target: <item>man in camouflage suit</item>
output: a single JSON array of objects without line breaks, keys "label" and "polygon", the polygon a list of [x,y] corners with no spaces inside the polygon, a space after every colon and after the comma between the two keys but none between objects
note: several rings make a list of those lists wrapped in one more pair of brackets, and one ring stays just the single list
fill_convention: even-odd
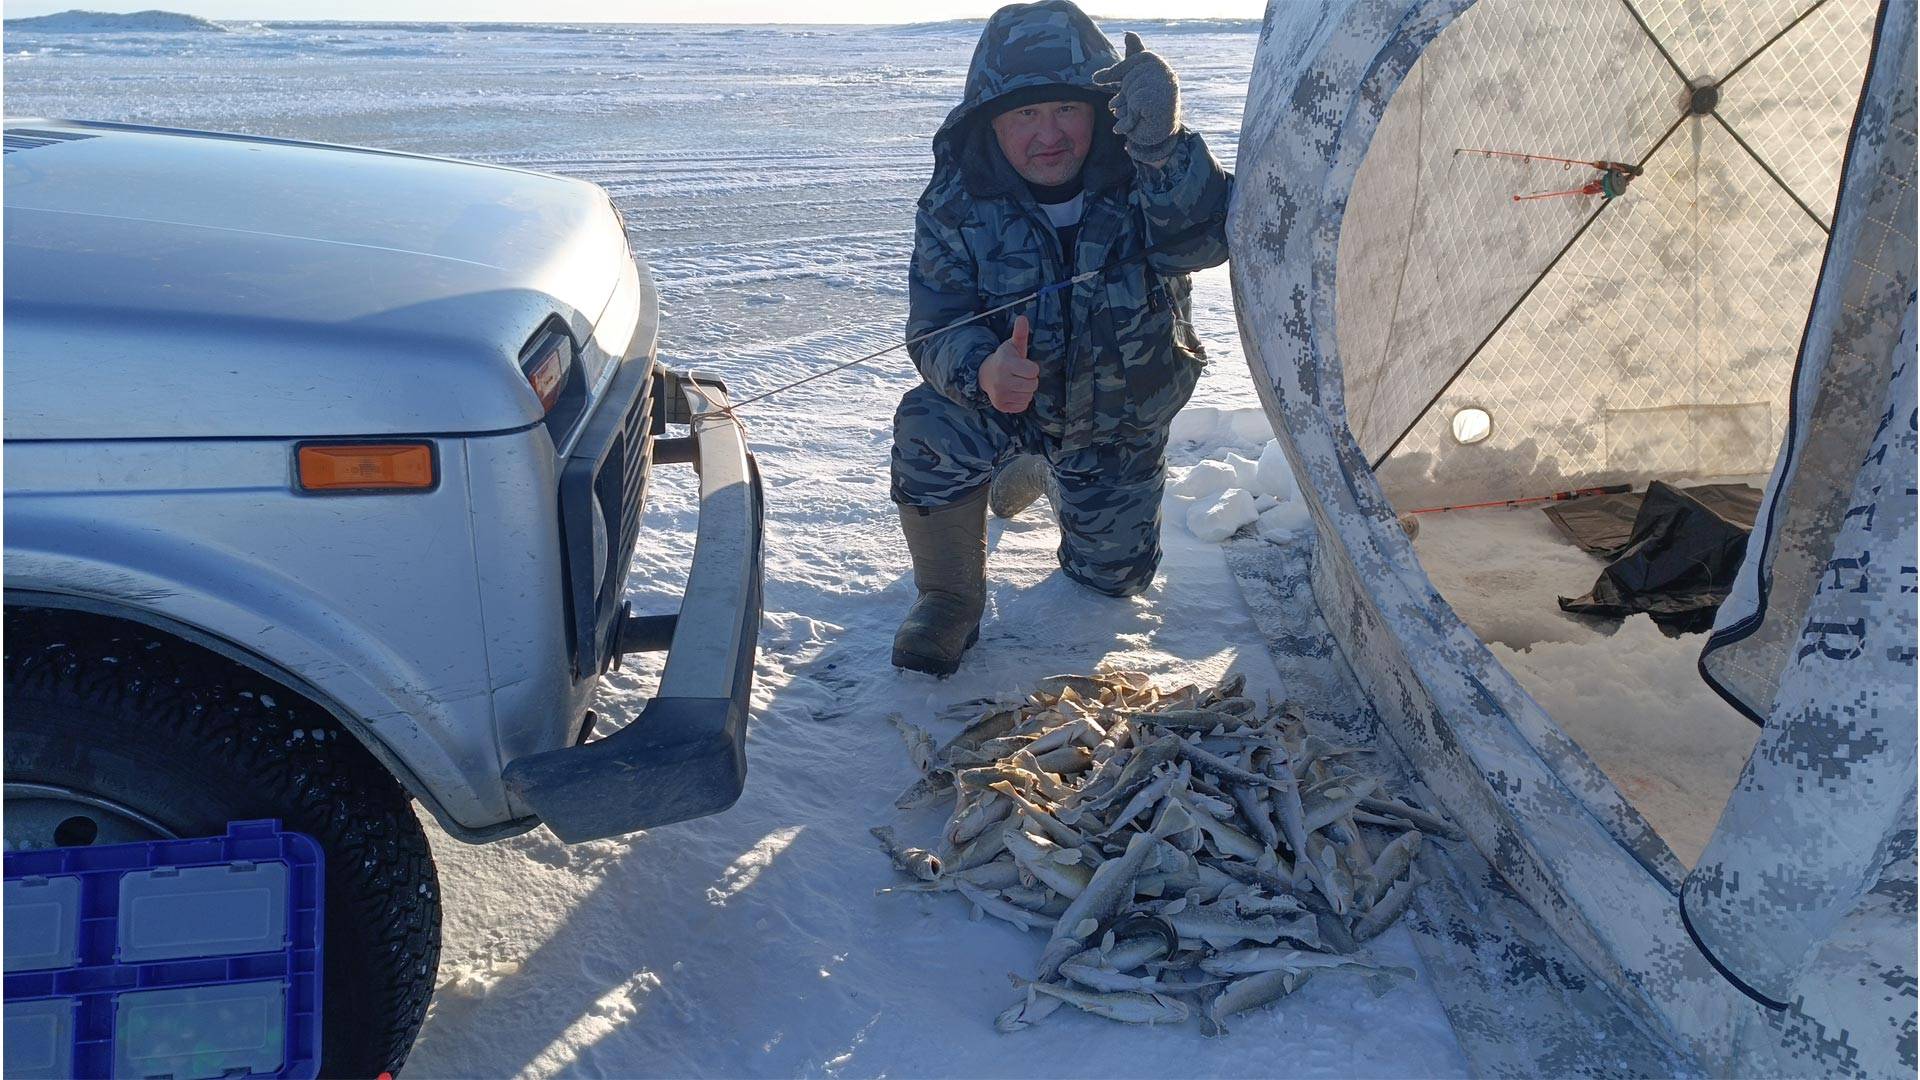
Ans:
[{"label": "man in camouflage suit", "polygon": [[[1160,559],[1159,528],[1168,426],[1198,379],[1204,353],[1190,323],[1189,272],[1226,261],[1224,218],[1232,183],[1199,136],[1178,123],[1177,81],[1165,62],[1129,32],[1124,60],[1088,17],[1067,0],[1002,7],[987,23],[970,65],[964,96],[934,136],[935,172],[918,205],[910,288],[910,339],[1018,300],[1013,307],[910,346],[924,382],[903,396],[895,417],[891,488],[912,555],[919,596],[894,641],[894,665],[943,675],[953,672],[977,635],[985,602],[986,510],[1009,517],[1047,491],[1060,528],[1059,563],[1069,577],[1105,595],[1130,596],[1150,585]],[[1043,288],[1093,271],[1068,289]]]}]

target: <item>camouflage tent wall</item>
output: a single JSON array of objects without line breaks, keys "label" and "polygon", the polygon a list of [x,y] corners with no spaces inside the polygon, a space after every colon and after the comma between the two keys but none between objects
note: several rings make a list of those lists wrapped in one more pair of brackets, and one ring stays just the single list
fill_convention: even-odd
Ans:
[{"label": "camouflage tent wall", "polygon": [[[1450,168],[1432,148],[1494,139],[1513,116],[1517,151],[1553,152],[1519,132],[1573,131],[1567,156],[1636,154],[1607,132],[1648,132],[1636,109],[1665,108],[1641,177],[1647,204],[1731,215],[1736,159],[1719,171],[1706,151],[1731,124],[1699,112],[1675,52],[1650,46],[1654,24],[1720,66],[1771,4],[1491,0],[1274,0],[1268,11],[1243,124],[1230,233],[1237,314],[1258,391],[1299,477],[1316,526],[1313,593],[1386,730],[1504,878],[1647,1025],[1715,1075],[1885,1075],[1915,1068],[1912,835],[1889,824],[1911,815],[1913,721],[1886,727],[1895,696],[1858,711],[1854,743],[1805,722],[1832,713],[1839,679],[1883,688],[1912,677],[1912,623],[1887,622],[1870,659],[1848,670],[1775,668],[1753,694],[1760,717],[1782,707],[1802,722],[1766,736],[1702,869],[1724,867],[1718,880],[1695,875],[1682,916],[1683,869],[1631,805],[1531,699],[1430,585],[1401,529],[1373,463],[1423,412],[1389,404],[1394,380],[1425,380],[1430,397],[1452,378],[1446,353],[1397,316],[1363,333],[1351,325],[1352,291],[1400,289],[1402,312],[1457,303],[1461,326],[1491,310],[1513,327],[1554,269],[1512,275],[1515,258],[1574,258],[1503,216],[1479,232],[1423,239],[1417,187]],[[1859,183],[1824,217],[1775,194],[1811,188],[1782,174],[1749,191],[1798,237],[1751,275],[1766,302],[1793,311],[1800,327],[1764,333],[1771,438],[1751,464],[1764,472],[1792,416],[1796,438],[1813,438],[1798,419],[1820,377],[1794,365],[1817,277],[1862,219],[1887,220],[1912,243],[1912,209],[1858,213]],[[1591,265],[1586,287],[1620,287],[1621,303],[1583,322],[1564,308],[1539,318],[1575,337],[1600,330],[1665,343],[1631,313],[1693,312],[1681,339],[1717,349],[1712,285],[1744,267],[1702,217],[1671,244],[1635,255],[1628,279]],[[1878,19],[1882,74],[1864,112],[1893,153],[1873,156],[1912,180],[1912,0],[1895,0],[1877,13],[1841,0],[1812,0],[1760,36],[1775,47],[1826,16],[1843,39],[1862,14]],[[1809,605],[1774,604],[1784,622],[1831,610],[1835,622],[1889,618],[1899,599],[1814,593],[1826,564],[1800,531],[1754,579],[1801,573]],[[1607,475],[1606,460],[1535,454],[1536,440],[1447,473],[1461,484]],[[1522,380],[1511,383],[1513,415],[1533,415],[1537,429],[1608,431],[1607,405],[1588,394],[1557,400]],[[1588,199],[1541,200],[1560,220],[1562,249],[1630,223],[1628,193],[1596,211]],[[1896,358],[1913,354],[1895,332],[1883,344],[1871,416],[1855,413],[1856,471],[1884,414],[1901,420]],[[1830,779],[1804,811],[1818,817],[1835,858],[1781,858],[1809,837],[1774,827],[1806,785],[1791,769]],[[1873,31],[1866,27],[1837,139],[1828,125],[1800,129],[1830,145],[1828,181],[1836,192]],[[1859,774],[1908,799],[1904,811],[1831,782],[1836,755],[1890,748]],[[1725,428],[1686,421],[1634,444],[1653,448],[1718,442],[1729,430],[1765,442],[1744,420]],[[1475,175],[1438,186],[1467,200],[1523,193],[1535,179]],[[1813,885],[1802,894],[1723,886],[1785,872]],[[1767,494],[1786,523],[1797,500],[1785,460]],[[1425,104],[1397,141],[1392,126],[1410,84]],[[1449,349],[1499,337],[1496,325],[1445,331]],[[1424,146],[1398,170],[1369,166],[1377,136],[1389,155]],[[1666,70],[1665,95],[1634,91],[1628,73]],[[1911,472],[1876,480],[1911,510]],[[1769,943],[1750,951],[1716,945],[1750,927]],[[1679,308],[1642,288],[1649,273],[1685,299]],[[1659,184],[1653,164],[1678,140],[1681,159]],[[1806,104],[1801,82],[1785,79],[1771,97]],[[1578,21],[1610,29],[1572,51]],[[1363,188],[1371,167],[1375,183],[1407,185],[1393,197]],[[1853,474],[1821,481],[1857,499]],[[1350,379],[1345,348],[1356,341],[1358,375]],[[1558,362],[1560,348],[1542,345],[1539,363]],[[1401,211],[1360,220],[1365,206]],[[1791,655],[1777,648],[1755,671]],[[1905,79],[1906,113],[1893,90]]]}]

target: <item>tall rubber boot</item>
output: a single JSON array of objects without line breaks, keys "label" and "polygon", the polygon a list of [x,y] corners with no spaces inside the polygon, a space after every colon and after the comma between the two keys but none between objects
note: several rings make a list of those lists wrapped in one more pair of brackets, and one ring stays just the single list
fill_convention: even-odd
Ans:
[{"label": "tall rubber boot", "polygon": [[986,518],[988,495],[985,487],[957,503],[934,510],[900,506],[900,516],[914,568],[914,579],[919,594],[896,635],[892,655],[894,666],[946,677],[956,671],[966,650],[977,641],[985,600]]},{"label": "tall rubber boot", "polygon": [[1038,455],[1020,455],[1009,462],[996,473],[989,490],[989,506],[994,516],[1004,519],[1012,518],[1034,503],[1046,490],[1049,470],[1045,459]]}]

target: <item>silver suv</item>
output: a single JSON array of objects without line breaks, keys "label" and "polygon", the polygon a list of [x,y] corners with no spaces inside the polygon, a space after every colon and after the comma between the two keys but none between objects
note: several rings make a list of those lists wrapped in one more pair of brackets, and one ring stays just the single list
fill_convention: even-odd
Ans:
[{"label": "silver suv", "polygon": [[[734,803],[744,782],[746,706],[761,608],[762,491],[720,383],[655,367],[656,297],[605,191],[577,180],[399,153],[127,125],[23,120],[5,124],[5,841],[11,849],[220,834],[229,820],[275,816],[327,849],[325,1074],[370,1076],[399,1068],[425,1011],[439,950],[438,884],[412,798],[458,839],[485,842],[544,824],[571,843],[715,813]],[[678,612],[633,614],[621,600],[652,466],[670,462],[697,468],[701,517],[685,595]],[[667,651],[657,696],[616,734],[590,741],[595,683],[625,652]]]}]

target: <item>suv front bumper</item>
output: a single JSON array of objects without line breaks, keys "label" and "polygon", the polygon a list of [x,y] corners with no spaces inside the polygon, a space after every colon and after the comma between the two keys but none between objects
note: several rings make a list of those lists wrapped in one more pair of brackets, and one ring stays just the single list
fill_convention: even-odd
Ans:
[{"label": "suv front bumper", "polygon": [[725,385],[699,376],[661,373],[654,389],[662,421],[690,423],[691,435],[654,443],[653,463],[690,462],[700,478],[700,507],[695,550],[679,614],[671,620],[670,644],[657,695],[625,727],[603,739],[515,759],[503,771],[507,789],[566,842],[584,842],[717,813],[734,804],[744,787],[748,704],[762,605],[763,494],[760,479],[741,426],[727,414]]}]

